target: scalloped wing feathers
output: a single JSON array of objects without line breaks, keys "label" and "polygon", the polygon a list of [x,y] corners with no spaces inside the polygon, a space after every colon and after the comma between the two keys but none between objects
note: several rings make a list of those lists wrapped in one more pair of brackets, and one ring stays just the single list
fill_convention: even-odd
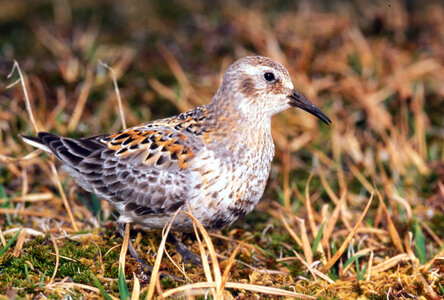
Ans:
[{"label": "scalloped wing feathers", "polygon": [[134,127],[112,135],[104,135],[78,139],[67,138],[44,132],[39,132],[38,138],[22,137],[26,142],[53,153],[65,164],[65,168],[83,188],[94,193],[103,198],[114,203],[120,210],[134,213],[139,216],[150,214],[167,214],[173,212],[183,205],[188,196],[190,171],[186,168],[202,146],[201,141],[197,134],[192,130],[199,123],[194,117],[183,114],[175,118],[165,119]]}]

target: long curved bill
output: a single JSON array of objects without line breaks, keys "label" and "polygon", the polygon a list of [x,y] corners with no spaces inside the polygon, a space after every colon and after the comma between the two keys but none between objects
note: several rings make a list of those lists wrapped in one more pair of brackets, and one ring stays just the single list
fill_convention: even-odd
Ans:
[{"label": "long curved bill", "polygon": [[331,121],[329,117],[328,117],[319,109],[302,95],[296,90],[293,89],[291,95],[288,96],[290,100],[289,103],[292,107],[297,107],[302,109],[312,114],[321,120],[328,125],[330,125]]}]

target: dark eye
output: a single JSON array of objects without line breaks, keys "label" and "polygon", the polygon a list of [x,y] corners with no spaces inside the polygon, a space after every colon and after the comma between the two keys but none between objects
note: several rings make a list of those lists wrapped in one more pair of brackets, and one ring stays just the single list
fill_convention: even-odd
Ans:
[{"label": "dark eye", "polygon": [[275,80],[275,75],[273,73],[269,72],[265,73],[264,76],[265,80],[270,81],[270,82],[274,80]]}]

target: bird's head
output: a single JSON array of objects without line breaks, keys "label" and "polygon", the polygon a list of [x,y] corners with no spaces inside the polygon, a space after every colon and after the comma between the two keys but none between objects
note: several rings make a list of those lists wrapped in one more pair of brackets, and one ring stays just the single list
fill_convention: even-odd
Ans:
[{"label": "bird's head", "polygon": [[297,91],[294,88],[288,71],[279,63],[269,58],[260,56],[248,56],[240,59],[229,66],[224,76],[222,85],[218,92],[218,96],[212,101],[228,101],[231,107],[237,109],[244,115],[254,118],[260,115],[271,116],[291,107],[298,107],[314,115],[327,124],[331,123],[330,119],[320,110]]}]

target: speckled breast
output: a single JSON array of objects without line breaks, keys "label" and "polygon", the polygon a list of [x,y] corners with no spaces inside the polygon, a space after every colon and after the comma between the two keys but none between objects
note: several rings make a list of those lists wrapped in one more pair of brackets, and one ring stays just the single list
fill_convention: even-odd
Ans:
[{"label": "speckled breast", "polygon": [[193,213],[206,228],[211,229],[219,229],[234,222],[240,217],[242,217],[251,212],[263,194],[269,174],[271,162],[274,151],[274,146],[272,143],[259,151],[248,150],[238,155],[225,156],[217,155],[219,153],[203,149],[199,156],[199,159],[195,159],[190,166],[196,183],[192,189],[190,197],[190,205]]}]

